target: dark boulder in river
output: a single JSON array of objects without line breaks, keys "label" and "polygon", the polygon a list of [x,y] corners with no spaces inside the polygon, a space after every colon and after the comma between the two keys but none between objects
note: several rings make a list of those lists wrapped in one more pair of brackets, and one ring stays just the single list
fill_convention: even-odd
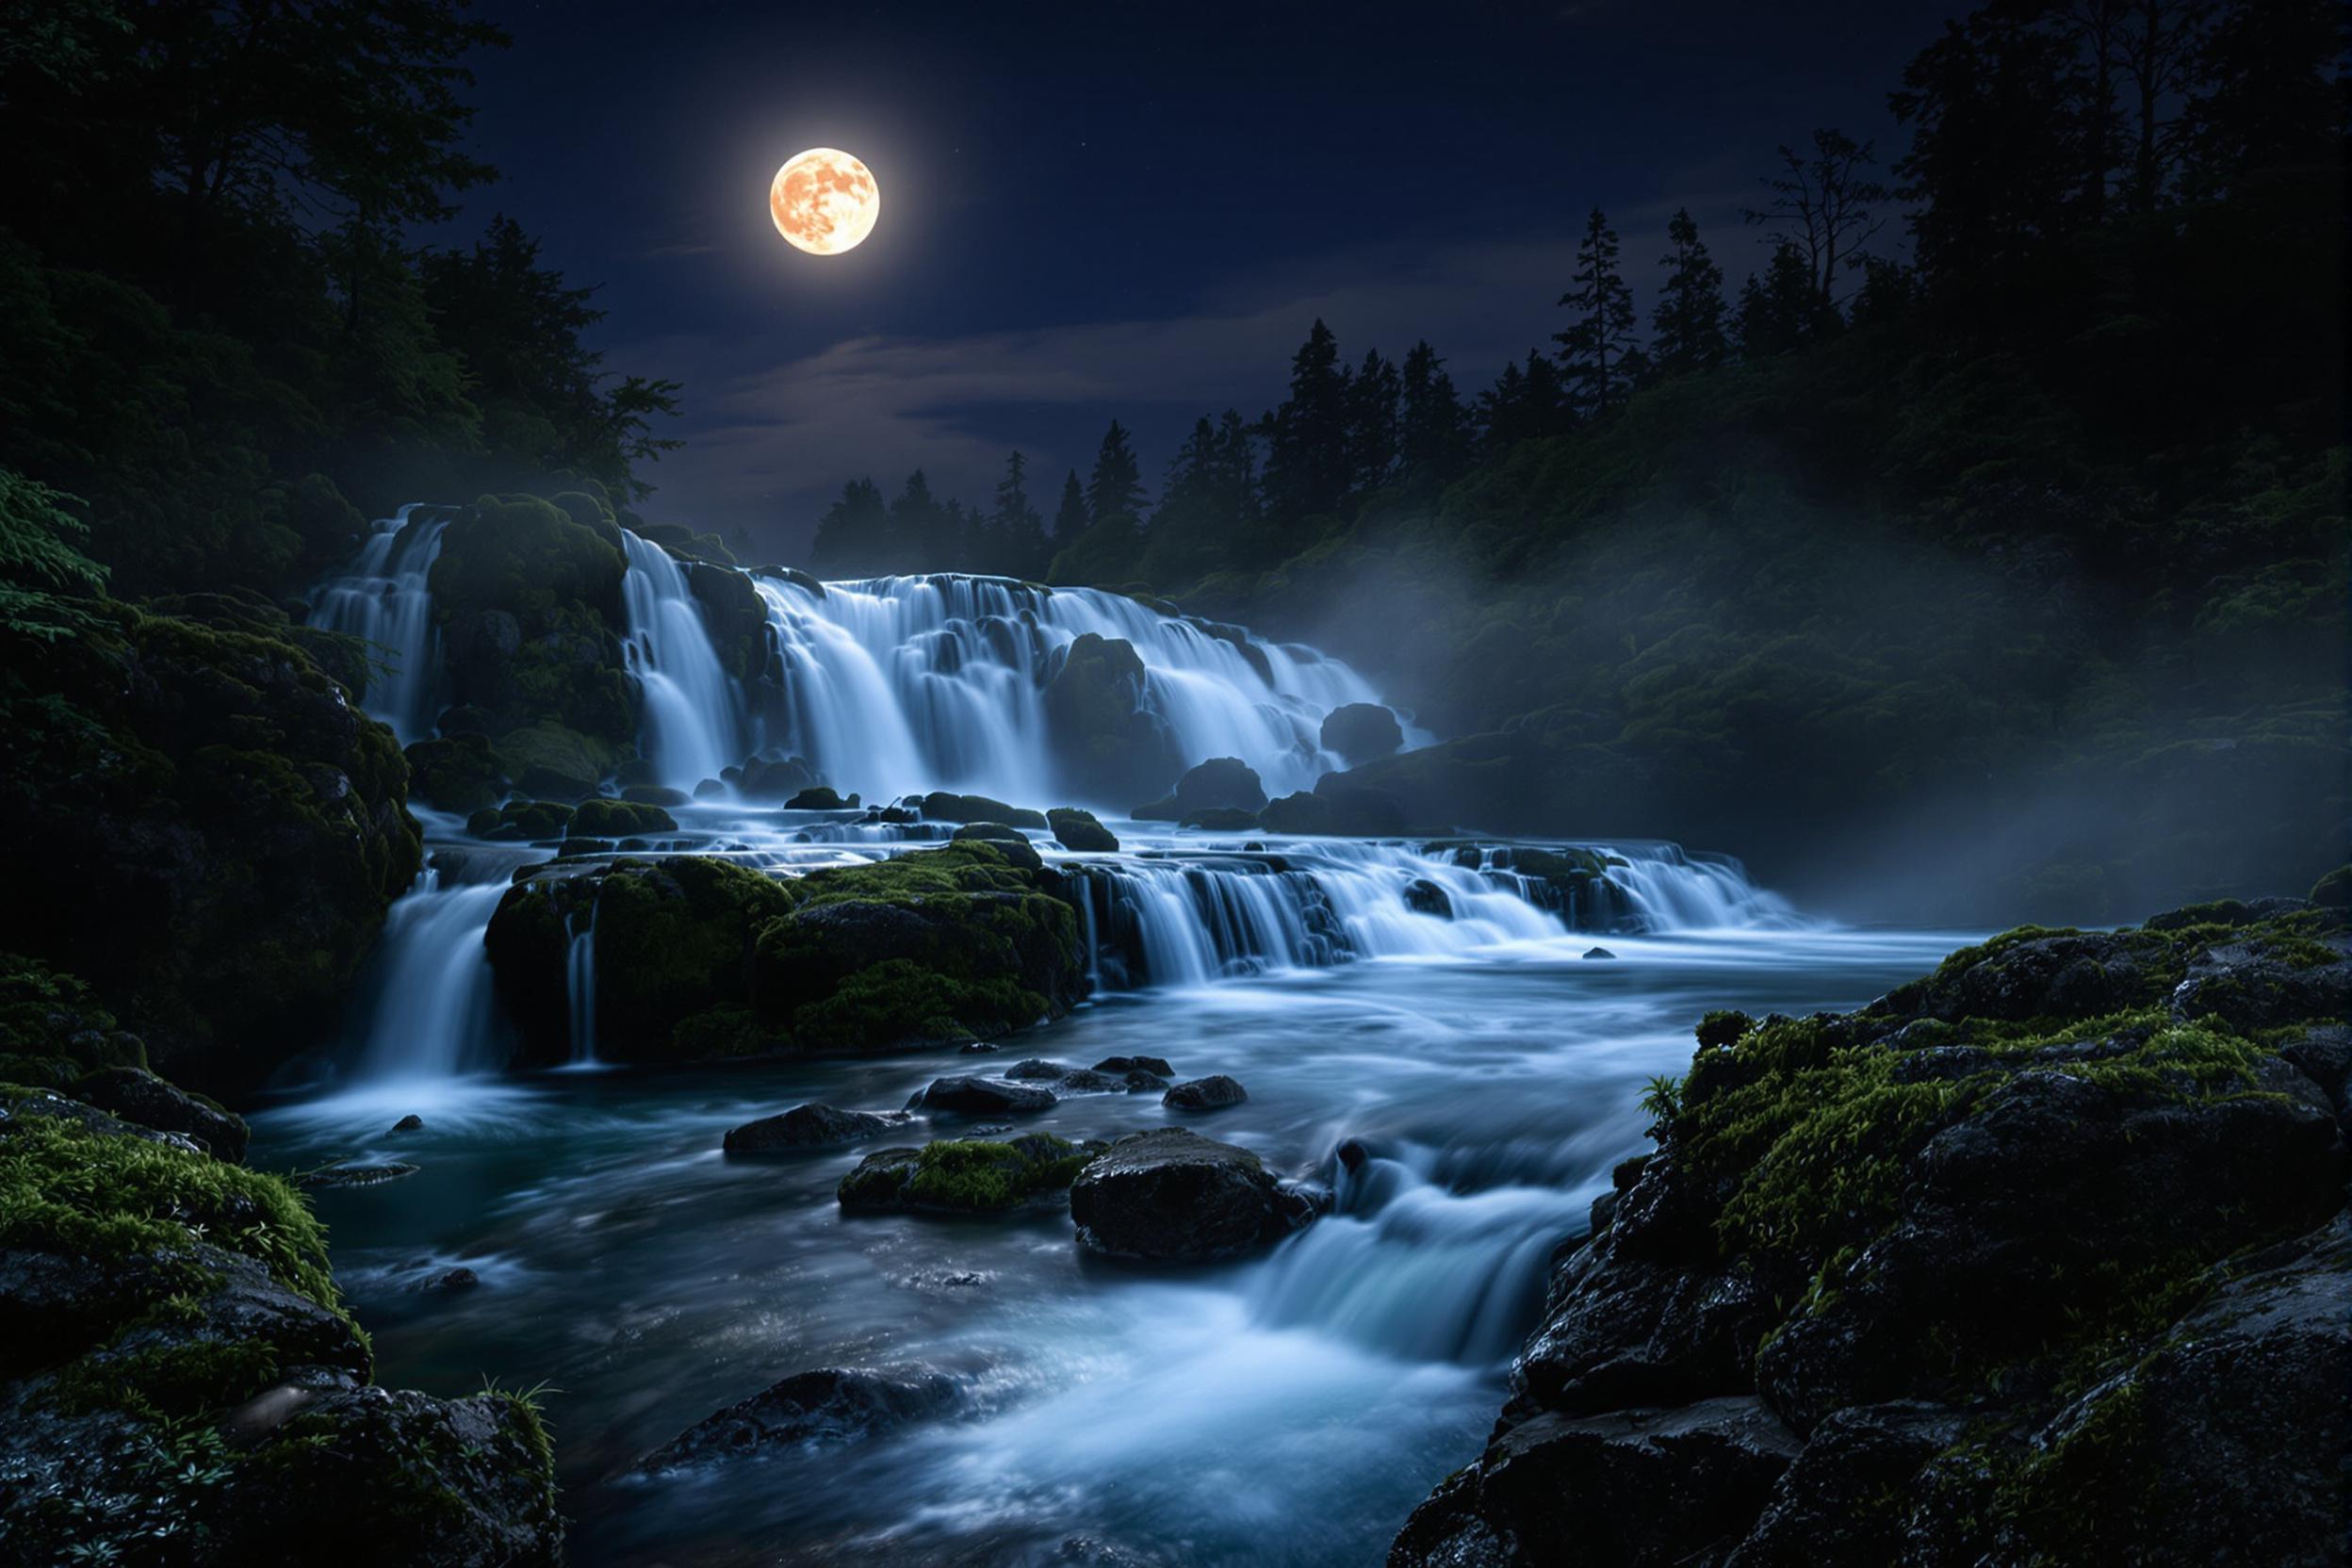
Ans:
[{"label": "dark boulder in river", "polygon": [[1349,703],[1332,710],[1323,721],[1318,737],[1323,749],[1336,753],[1349,766],[1391,756],[1402,748],[1404,739],[1401,727],[1392,710],[1371,703]]},{"label": "dark boulder in river", "polygon": [[1068,850],[1078,853],[1110,853],[1119,850],[1119,840],[1090,812],[1073,808],[1054,808],[1046,813],[1054,839]]},{"label": "dark boulder in river", "polygon": [[703,1420],[643,1461],[641,1468],[656,1472],[710,1460],[743,1456],[775,1446],[853,1442],[915,1420],[943,1413],[959,1402],[959,1388],[950,1378],[921,1368],[850,1368],[808,1371],[781,1380],[765,1390]]},{"label": "dark boulder in river", "polygon": [[1625,1167],[1552,1279],[1545,1316],[1512,1369],[1512,1395],[1484,1455],[1439,1487],[1396,1539],[1391,1564],[1543,1564],[1575,1554],[1632,1565],[1711,1561],[1737,1568],[1972,1562],[2312,1563],[2343,1561],[2346,1462],[2352,1458],[2352,1217],[2345,1209],[2352,1041],[2338,1017],[2352,991],[2352,921],[2344,910],[2279,900],[2197,906],[2119,932],[2018,930],[1968,950],[1858,1012],[1800,1019],[1708,1014],[1689,1076],[1652,1091],[1658,1152]]},{"label": "dark boulder in river", "polygon": [[1245,1088],[1237,1080],[1227,1075],[1217,1074],[1177,1084],[1168,1089],[1163,1097],[1163,1102],[1175,1110],[1206,1111],[1225,1108],[1245,1102],[1249,1097]]},{"label": "dark boulder in river", "polygon": [[906,1124],[906,1117],[843,1110],[824,1104],[805,1103],[775,1116],[760,1119],[729,1130],[724,1136],[723,1151],[729,1154],[754,1154],[789,1150],[836,1146],[881,1135]]},{"label": "dark boulder in river", "polygon": [[1137,820],[1174,821],[1206,818],[1212,826],[1229,824],[1236,828],[1250,825],[1268,802],[1258,774],[1240,759],[1227,757],[1203,761],[1182,776],[1170,795],[1162,800],[1134,808]]},{"label": "dark boulder in river", "polygon": [[1174,1127],[1122,1137],[1086,1166],[1071,1186],[1070,1206],[1081,1246],[1107,1256],[1148,1261],[1198,1262],[1234,1256],[1272,1243],[1313,1218],[1313,1205],[1282,1188],[1255,1153]]},{"label": "dark boulder in river", "polygon": [[867,1156],[839,1185],[836,1198],[843,1211],[966,1214],[1002,1212],[1067,1189],[1084,1165],[1107,1146],[1098,1142],[1081,1146],[1050,1135],[1030,1135],[1001,1141],[978,1138],[934,1141],[920,1150],[893,1147]]},{"label": "dark boulder in river", "polygon": [[937,1079],[910,1102],[910,1107],[974,1116],[1036,1113],[1050,1109],[1058,1102],[1051,1090],[983,1077],[955,1076]]}]

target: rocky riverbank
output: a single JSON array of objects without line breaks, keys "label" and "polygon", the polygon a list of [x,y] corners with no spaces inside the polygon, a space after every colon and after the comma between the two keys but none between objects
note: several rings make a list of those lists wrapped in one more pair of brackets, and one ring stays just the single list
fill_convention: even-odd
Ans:
[{"label": "rocky riverbank", "polygon": [[1511,1395],[1486,1451],[1439,1486],[1395,1542],[1392,1565],[1696,1564],[2291,1563],[2342,1561],[2352,1428],[2352,1236],[2345,1207],[2346,1130],[2352,1127],[2352,923],[2342,908],[2275,900],[2187,908],[2115,934],[2022,929],[1965,952],[1858,1012],[1800,1019],[1709,1014],[1689,1076],[1652,1086],[1657,1153],[1626,1164],[1555,1270],[1544,1318],[1512,1369]]},{"label": "rocky riverbank", "polygon": [[0,1082],[0,1562],[149,1562],[188,1568],[259,1562],[335,1562],[358,1565],[531,1565],[560,1560],[563,1536],[550,1441],[531,1396],[492,1388],[447,1400],[375,1385],[370,1341],[340,1303],[319,1223],[287,1180],[241,1166],[247,1132],[240,1119],[145,1071],[143,1042],[116,1029],[72,979],[12,960],[0,978],[0,1057],[11,1078],[47,1077],[67,1090]]}]

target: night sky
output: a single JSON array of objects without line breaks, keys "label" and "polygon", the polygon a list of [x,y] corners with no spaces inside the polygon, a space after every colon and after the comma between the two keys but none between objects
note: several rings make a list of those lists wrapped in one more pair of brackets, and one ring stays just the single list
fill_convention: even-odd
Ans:
[{"label": "night sky", "polygon": [[[504,171],[435,241],[454,242],[503,209],[545,240],[544,259],[598,292],[610,367],[684,382],[683,449],[662,460],[648,514],[793,555],[843,480],[871,473],[890,492],[919,464],[942,493],[986,501],[1009,447],[1029,451],[1040,506],[1050,513],[1064,467],[1085,469],[1109,416],[1131,426],[1153,481],[1195,416],[1233,404],[1251,416],[1280,399],[1290,353],[1319,314],[1351,360],[1430,339],[1466,398],[1559,327],[1577,229],[1594,203],[1609,211],[1645,312],[1668,215],[1687,204],[1735,285],[1765,253],[1740,220],[1777,145],[1826,123],[1899,147],[1884,97],[1954,6],[1592,0],[1558,5],[957,5],[488,4],[480,10],[513,33],[515,47],[478,57],[476,150]],[[766,210],[767,183],[784,157],[814,144],[851,151],[875,171],[884,208],[874,237],[841,257],[806,256],[777,237]]]}]

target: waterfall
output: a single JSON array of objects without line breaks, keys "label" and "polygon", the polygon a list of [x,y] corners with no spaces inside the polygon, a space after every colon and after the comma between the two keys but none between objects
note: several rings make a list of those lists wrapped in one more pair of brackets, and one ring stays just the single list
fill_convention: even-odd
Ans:
[{"label": "waterfall", "polygon": [[628,569],[623,578],[628,667],[640,683],[643,702],[642,749],[665,785],[690,791],[703,779],[715,777],[744,756],[742,692],[720,662],[683,569],[665,548],[623,530]]},{"label": "waterfall", "polygon": [[1402,1359],[1491,1364],[1511,1355],[1541,1306],[1551,1256],[1584,1207],[1571,1193],[1553,1186],[1508,1185],[1458,1195],[1431,1183],[1423,1172],[1398,1160],[1366,1157],[1339,1176],[1334,1212],[1285,1245],[1254,1279],[1249,1301],[1253,1320],[1270,1327],[1311,1326]]},{"label": "waterfall", "polygon": [[1460,958],[1517,944],[1556,941],[1571,931],[1646,933],[1795,927],[1803,923],[1781,899],[1748,883],[1735,864],[1692,859],[1674,844],[1655,844],[1604,851],[1625,863],[1609,868],[1609,889],[1577,906],[1544,882],[1489,863],[1510,850],[1427,852],[1403,844],[1318,839],[1253,854],[1208,848],[1174,858],[1162,854],[1070,861],[1064,868],[1081,882],[1086,922],[1097,946],[1098,981],[1106,986],[1188,986],[1272,968],[1323,968],[1363,957]]},{"label": "waterfall", "polygon": [[384,674],[369,681],[363,705],[367,711],[391,727],[403,746],[431,733],[438,709],[438,646],[428,579],[450,514],[435,509],[427,516],[411,521],[418,504],[402,505],[393,517],[377,521],[368,539],[344,574],[323,583],[311,595],[311,624],[322,629],[357,636],[378,646],[371,650],[386,666]]},{"label": "waterfall", "polygon": [[507,885],[503,880],[445,885],[441,872],[429,867],[413,889],[390,906],[378,960],[381,974],[358,1061],[363,1078],[439,1078],[471,1068],[496,1066],[491,1042],[495,1013],[491,971],[483,948],[483,935]]},{"label": "waterfall", "polygon": [[596,1067],[595,956],[594,940],[597,904],[591,902],[583,921],[576,914],[566,955],[566,988],[570,1030],[569,1066],[577,1069]]},{"label": "waterfall", "polygon": [[[1369,684],[1340,662],[1156,611],[1121,596],[1082,588],[1046,588],[1002,579],[940,574],[815,585],[774,576],[756,577],[782,660],[782,710],[760,738],[768,749],[806,758],[833,787],[878,795],[943,788],[1034,804],[1062,798],[1043,696],[1053,655],[1086,632],[1131,643],[1146,668],[1146,702],[1167,725],[1186,765],[1232,755],[1254,767],[1271,796],[1306,789],[1341,761],[1319,748],[1320,722],[1339,705],[1380,700]],[[1137,802],[1102,802],[1122,811]]]}]

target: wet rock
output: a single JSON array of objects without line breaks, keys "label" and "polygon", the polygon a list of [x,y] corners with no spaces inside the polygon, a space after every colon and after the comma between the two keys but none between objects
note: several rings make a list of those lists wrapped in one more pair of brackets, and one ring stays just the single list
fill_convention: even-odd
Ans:
[{"label": "wet rock", "polygon": [[923,819],[971,825],[992,824],[1010,828],[1047,828],[1050,821],[1044,813],[1032,808],[1019,808],[989,797],[936,791],[920,798],[918,807]]},{"label": "wet rock", "polygon": [[1612,951],[1601,946],[1595,946],[1587,950],[1581,956],[1587,960],[1614,960],[1618,956]]},{"label": "wet rock", "polygon": [[470,1267],[455,1266],[432,1277],[418,1287],[427,1293],[442,1293],[470,1290],[479,1287],[482,1282],[478,1272]]},{"label": "wet rock", "polygon": [[1312,1206],[1282,1189],[1253,1152],[1169,1127],[1119,1139],[1085,1168],[1071,1187],[1070,1207],[1081,1246],[1106,1256],[1152,1261],[1208,1261],[1236,1255],[1274,1242],[1313,1217]]},{"label": "wet rock", "polygon": [[1906,1501],[1923,1466],[1962,1439],[1966,1417],[1944,1407],[1914,1401],[1843,1409],[1823,1422],[1780,1478],[1752,1531],[1726,1560],[1725,1568],[1875,1568],[1901,1560],[1909,1524]]},{"label": "wet rock", "polygon": [[425,1129],[425,1119],[413,1111],[392,1124],[392,1131],[399,1133],[422,1133]]},{"label": "wet rock", "polygon": [[416,1165],[395,1161],[337,1163],[295,1177],[296,1185],[311,1190],[377,1186],[415,1174],[420,1168]]},{"label": "wet rock", "polygon": [[1231,813],[1239,827],[1252,825],[1268,802],[1258,774],[1239,758],[1220,758],[1202,762],[1184,773],[1168,797],[1135,808],[1133,814],[1140,821],[1181,821],[1211,813]]},{"label": "wet rock", "polygon": [[937,1140],[921,1149],[890,1148],[869,1154],[839,1185],[836,1199],[844,1212],[921,1212],[951,1214],[1003,1212],[1052,1194],[1057,1200],[1087,1160],[1107,1147],[1098,1142],[1082,1146],[1047,1135],[1030,1135],[1001,1142],[984,1138]]},{"label": "wet rock", "polygon": [[371,1386],[323,1390],[302,1402],[236,1472],[219,1517],[216,1562],[553,1565],[561,1560],[563,1529],[543,1428],[527,1404],[495,1392],[451,1401]]},{"label": "wet rock", "polygon": [[1119,850],[1119,840],[1090,812],[1072,808],[1054,808],[1046,813],[1053,835],[1065,848],[1075,853],[1111,853]]},{"label": "wet rock", "polygon": [[911,1422],[945,1413],[957,1404],[961,1394],[953,1380],[923,1367],[823,1369],[796,1374],[696,1424],[642,1462],[643,1470],[656,1472],[713,1460],[739,1457],[784,1445],[836,1445],[855,1442]]},{"label": "wet rock", "polygon": [[1715,1399],[1670,1410],[1629,1410],[1591,1416],[1540,1415],[1499,1436],[1475,1465],[1452,1478],[1411,1517],[1390,1552],[1392,1566],[1576,1561],[1646,1568],[1707,1561],[1748,1530],[1803,1445],[1756,1400],[1750,1397]]},{"label": "wet rock", "polygon": [[1447,920],[1455,918],[1451,899],[1441,886],[1426,878],[1416,878],[1406,886],[1402,897],[1407,908],[1415,912]]},{"label": "wet rock", "polygon": [[1217,1074],[1175,1084],[1163,1095],[1163,1102],[1174,1109],[1189,1111],[1207,1111],[1230,1107],[1248,1101],[1247,1091],[1238,1081],[1227,1075]]},{"label": "wet rock", "polygon": [[1042,1088],[981,1077],[957,1076],[937,1079],[912,1101],[909,1107],[973,1116],[1037,1113],[1050,1109],[1057,1102],[1054,1093]]},{"label": "wet rock", "polygon": [[1240,832],[1257,827],[1259,824],[1255,813],[1232,808],[1211,808],[1201,810],[1187,812],[1180,820],[1180,825],[1192,829],[1213,832]]},{"label": "wet rock", "polygon": [[811,766],[804,759],[792,758],[779,760],[756,760],[746,763],[734,781],[737,792],[746,800],[783,802],[819,785],[819,781]]},{"label": "wet rock", "polygon": [[617,839],[636,835],[675,832],[678,825],[664,807],[629,799],[615,800],[597,798],[584,801],[578,805],[564,829],[567,837]]},{"label": "wet rock", "polygon": [[905,1125],[908,1118],[901,1114],[884,1115],[841,1109],[818,1103],[805,1103],[775,1116],[756,1119],[727,1131],[723,1141],[723,1152],[732,1155],[757,1154],[790,1150],[836,1146],[881,1135]]},{"label": "wet rock", "polygon": [[1392,710],[1370,703],[1349,703],[1334,710],[1323,720],[1319,736],[1322,748],[1335,753],[1349,766],[1392,756],[1403,747],[1403,730]]},{"label": "wet rock", "polygon": [[1053,1084],[1058,1091],[1070,1093],[1101,1093],[1124,1091],[1131,1086],[1125,1077],[1034,1058],[1018,1064],[1004,1074],[1007,1079]]},{"label": "wet rock", "polygon": [[71,1090],[75,1098],[122,1119],[159,1131],[183,1135],[225,1162],[242,1164],[251,1135],[243,1119],[204,1097],[179,1088],[152,1072],[134,1067],[107,1068],[78,1079]]},{"label": "wet rock", "polygon": [[1097,1062],[1093,1070],[1099,1072],[1120,1075],[1140,1071],[1171,1078],[1175,1070],[1167,1060],[1156,1056],[1135,1055],[1115,1055]]},{"label": "wet rock", "polygon": [[2185,977],[2173,993],[2169,1005],[2174,1016],[2186,1020],[2220,1019],[2242,1033],[2271,1029],[2315,1018],[2339,1019],[2352,1015],[2352,937],[2332,935],[2288,946],[2259,939],[2215,946],[2190,960]]},{"label": "wet rock", "polygon": [[857,803],[846,800],[830,787],[820,786],[801,791],[785,803],[787,809],[830,811],[851,808]]},{"label": "wet rock", "polygon": [[1150,798],[1166,790],[1183,768],[1182,753],[1168,724],[1151,705],[1144,663],[1131,643],[1087,631],[1049,656],[1042,703],[1059,776],[1070,792],[1083,799],[1130,800]]},{"label": "wet rock", "polygon": [[406,748],[411,798],[443,810],[466,815],[497,805],[504,796],[511,783],[484,733],[456,733],[416,742]]}]

